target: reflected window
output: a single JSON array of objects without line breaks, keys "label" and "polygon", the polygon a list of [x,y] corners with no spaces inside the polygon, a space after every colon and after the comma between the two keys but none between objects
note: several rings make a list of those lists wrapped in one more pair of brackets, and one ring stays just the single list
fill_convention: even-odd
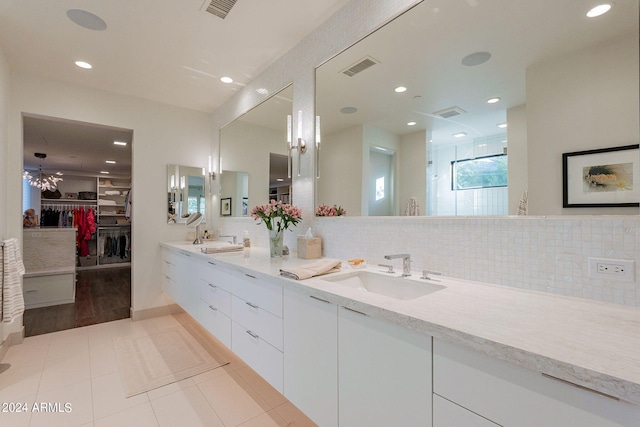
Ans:
[{"label": "reflected window", "polygon": [[505,187],[508,185],[507,154],[494,155],[456,161],[451,161],[451,175],[452,179],[451,186],[452,190],[458,190],[499,187]]},{"label": "reflected window", "polygon": [[375,195],[376,201],[383,199],[385,196],[385,177],[381,177],[376,179],[376,191]]}]

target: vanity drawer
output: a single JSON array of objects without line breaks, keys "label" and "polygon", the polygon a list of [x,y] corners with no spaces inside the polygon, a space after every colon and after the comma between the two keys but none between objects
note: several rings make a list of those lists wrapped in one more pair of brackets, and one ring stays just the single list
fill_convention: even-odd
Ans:
[{"label": "vanity drawer", "polygon": [[68,273],[42,276],[25,277],[23,280],[23,291],[25,307],[26,309],[56,305],[68,303],[73,303],[75,300],[75,272]]},{"label": "vanity drawer", "polygon": [[208,305],[210,305],[219,310],[228,316],[231,316],[231,297],[230,293],[226,291],[219,286],[215,285],[207,280],[199,279],[200,283],[200,298]]},{"label": "vanity drawer", "polygon": [[230,317],[221,312],[219,309],[214,309],[216,308],[203,302],[198,306],[200,307],[199,320],[206,329],[227,347],[231,349],[231,321]]},{"label": "vanity drawer", "polygon": [[278,317],[282,318],[283,308],[283,293],[282,286],[261,280],[249,274],[245,274],[238,272],[231,272],[230,292],[234,295],[273,314]]},{"label": "vanity drawer", "polygon": [[433,396],[433,427],[499,427],[498,425],[478,415],[435,394]]},{"label": "vanity drawer", "polygon": [[232,323],[232,351],[275,388],[281,393],[283,393],[283,353],[262,339],[256,334],[239,324],[234,320]]},{"label": "vanity drawer", "polygon": [[434,339],[433,368],[433,392],[452,402],[502,426],[535,427],[611,427],[616,426],[637,427],[640,416],[640,406],[616,400],[585,389],[546,377],[541,374],[454,344]]},{"label": "vanity drawer", "polygon": [[232,314],[233,320],[255,334],[281,351],[283,350],[283,320],[280,318],[266,311],[254,304],[243,300],[233,295],[232,300]]},{"label": "vanity drawer", "polygon": [[208,260],[206,261],[198,261],[197,269],[199,278],[205,281],[221,288],[229,292],[230,270],[219,266],[217,262],[213,260]]}]

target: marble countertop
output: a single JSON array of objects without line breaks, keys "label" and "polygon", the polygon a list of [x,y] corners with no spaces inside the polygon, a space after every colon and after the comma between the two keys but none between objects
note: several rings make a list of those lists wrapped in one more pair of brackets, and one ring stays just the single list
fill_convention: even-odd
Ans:
[{"label": "marble countertop", "polygon": [[[254,275],[277,282],[288,288],[294,289],[428,335],[464,346],[515,364],[568,381],[635,404],[640,404],[640,310],[632,307],[470,281],[438,276],[432,281],[446,288],[413,300],[398,300],[316,278],[298,281],[279,276],[279,269],[304,265],[312,261],[299,259],[293,255],[281,258],[270,258],[267,249],[253,248],[236,253],[202,254],[199,247],[186,243],[162,243],[163,247],[185,251],[209,260],[214,259],[222,265],[233,270],[245,271],[250,270]],[[384,271],[384,267],[370,266],[366,270],[377,272]],[[402,280],[420,280],[418,272]],[[342,273],[353,269],[343,261]]]}]

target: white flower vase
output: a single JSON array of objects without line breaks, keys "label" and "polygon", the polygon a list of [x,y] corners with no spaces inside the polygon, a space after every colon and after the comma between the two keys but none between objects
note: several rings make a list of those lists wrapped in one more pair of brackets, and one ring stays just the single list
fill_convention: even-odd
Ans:
[{"label": "white flower vase", "polygon": [[282,230],[278,231],[277,229],[270,229],[269,232],[269,237],[270,257],[281,257],[283,254],[283,237],[284,231]]}]

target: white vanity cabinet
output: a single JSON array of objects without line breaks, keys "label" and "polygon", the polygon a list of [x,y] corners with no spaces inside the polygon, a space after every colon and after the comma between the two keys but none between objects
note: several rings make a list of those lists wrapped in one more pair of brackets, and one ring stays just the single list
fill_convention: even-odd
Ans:
[{"label": "white vanity cabinet", "polygon": [[317,296],[285,289],[284,294],[284,396],[301,410],[319,426],[334,427],[338,425],[338,349],[337,306]]},{"label": "white vanity cabinet", "polygon": [[392,324],[333,304],[317,296],[286,289],[284,293],[284,332],[285,378],[284,395],[320,426],[357,427],[417,426],[431,427],[432,417],[431,337]]},{"label": "white vanity cabinet", "polygon": [[193,260],[191,255],[184,252],[175,252],[164,250],[162,258],[163,288],[164,292],[186,311],[191,312],[196,308],[197,302],[197,293],[195,290],[196,277],[193,271]]},{"label": "white vanity cabinet", "polygon": [[[439,396],[459,407],[451,409],[440,403],[434,404],[434,427],[476,426],[481,427],[492,425],[483,422],[489,420],[503,427],[611,427],[615,426],[636,427],[640,425],[640,407],[553,379],[504,361],[434,338],[433,361],[433,380],[434,402]],[[459,419],[473,419],[476,424],[460,424]],[[460,418],[465,409],[473,413]]]},{"label": "white vanity cabinet", "polygon": [[193,315],[206,329],[226,346],[231,348],[231,295],[229,291],[230,274],[229,270],[220,267],[213,261],[208,261],[204,262],[200,261],[198,268],[198,291],[196,294],[199,298],[198,308],[194,311]]},{"label": "white vanity cabinet", "polygon": [[236,354],[277,390],[283,393],[283,290],[281,285],[261,280],[250,274],[233,271],[230,276],[229,288],[231,295],[231,349]]},{"label": "white vanity cabinet", "polygon": [[431,337],[342,307],[338,311],[338,353],[339,367],[338,371],[339,423],[341,427],[431,426],[432,418],[432,388]]}]

